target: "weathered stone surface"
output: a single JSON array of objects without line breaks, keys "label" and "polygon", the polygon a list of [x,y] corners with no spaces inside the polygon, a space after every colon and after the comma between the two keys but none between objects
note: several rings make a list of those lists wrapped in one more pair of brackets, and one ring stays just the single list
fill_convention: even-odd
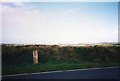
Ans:
[{"label": "weathered stone surface", "polygon": [[39,51],[35,50],[33,52],[33,63],[36,64],[38,63],[38,52]]}]

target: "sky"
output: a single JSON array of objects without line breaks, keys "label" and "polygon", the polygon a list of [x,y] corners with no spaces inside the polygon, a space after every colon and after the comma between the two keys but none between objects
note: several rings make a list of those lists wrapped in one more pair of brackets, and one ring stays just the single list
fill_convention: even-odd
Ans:
[{"label": "sky", "polygon": [[118,3],[116,2],[23,2],[19,3],[11,2],[5,2],[4,4],[3,2],[1,6],[2,10],[1,14],[2,34],[2,43],[6,43],[23,44],[57,44],[62,43],[60,44],[66,43],[70,44],[75,43],[73,44],[84,43],[90,43],[109,42],[118,42]]}]

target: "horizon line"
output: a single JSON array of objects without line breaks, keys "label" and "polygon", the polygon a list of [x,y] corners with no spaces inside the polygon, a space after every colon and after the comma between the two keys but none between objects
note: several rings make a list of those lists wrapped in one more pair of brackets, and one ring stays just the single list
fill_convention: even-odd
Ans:
[{"label": "horizon line", "polygon": [[74,45],[79,44],[92,44],[105,43],[120,43],[120,42],[116,41],[117,42],[101,42],[89,43],[0,43],[1,44],[13,44],[26,45],[32,45],[30,44],[35,45],[58,45],[69,44],[67,45],[76,44]]}]

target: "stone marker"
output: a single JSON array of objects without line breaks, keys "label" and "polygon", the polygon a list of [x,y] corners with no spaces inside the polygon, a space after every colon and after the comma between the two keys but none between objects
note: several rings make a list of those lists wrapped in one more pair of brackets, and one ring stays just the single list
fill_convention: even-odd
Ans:
[{"label": "stone marker", "polygon": [[36,64],[38,63],[38,52],[39,51],[35,50],[33,52],[33,63]]}]

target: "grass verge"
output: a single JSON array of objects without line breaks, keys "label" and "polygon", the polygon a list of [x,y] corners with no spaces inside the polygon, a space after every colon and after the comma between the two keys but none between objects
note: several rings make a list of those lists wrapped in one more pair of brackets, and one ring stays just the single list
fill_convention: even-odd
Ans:
[{"label": "grass verge", "polygon": [[64,70],[76,69],[89,68],[105,67],[118,66],[120,66],[120,64],[118,63],[109,63],[105,64],[101,63],[95,63],[83,62],[85,63],[81,62],[74,63],[68,62],[48,62],[44,64],[33,64],[19,65],[13,65],[15,66],[11,65],[7,65],[2,67],[2,75],[18,74],[25,73],[41,72],[48,71]]}]

